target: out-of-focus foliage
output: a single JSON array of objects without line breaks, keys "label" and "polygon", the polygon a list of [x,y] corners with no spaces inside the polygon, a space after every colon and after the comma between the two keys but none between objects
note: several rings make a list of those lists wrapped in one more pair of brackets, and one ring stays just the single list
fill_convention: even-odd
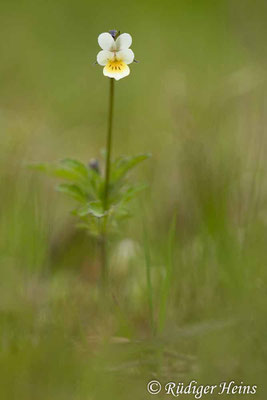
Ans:
[{"label": "out-of-focus foliage", "polygon": [[[232,380],[259,385],[254,399],[266,399],[266,304],[267,181],[266,176],[266,37],[266,0],[204,1],[182,0],[118,2],[3,0],[0,15],[0,189],[0,399],[45,400],[136,399],[150,397],[146,392],[146,384],[152,377],[162,382],[195,380],[209,384]],[[148,187],[131,206],[134,216],[120,227],[120,239],[109,256],[112,293],[108,302],[104,301],[98,287],[100,262],[96,242],[83,231],[75,228],[76,217],[68,213],[74,201],[55,192],[53,181],[27,169],[28,164],[68,159],[82,160],[84,167],[105,147],[108,98],[108,82],[95,62],[98,34],[113,27],[133,35],[132,48],[139,63],[132,65],[130,77],[116,83],[113,160],[121,154],[153,153],[151,160],[139,165],[134,180],[148,183]],[[80,198],[83,194],[67,185],[59,188]],[[151,337],[152,324],[157,337]],[[149,275],[151,286],[146,285]]]},{"label": "out-of-focus foliage", "polygon": [[67,195],[78,202],[79,206],[73,210],[73,214],[80,218],[82,222],[79,226],[85,228],[90,233],[100,237],[102,231],[100,222],[100,219],[105,220],[104,223],[109,225],[108,230],[111,234],[109,227],[119,229],[118,222],[130,216],[130,211],[128,208],[129,201],[133,199],[138,192],[145,188],[145,185],[136,185],[130,184],[126,178],[129,171],[143,161],[149,158],[150,154],[140,154],[140,155],[128,157],[121,156],[111,163],[108,201],[105,208],[105,198],[104,194],[105,188],[105,178],[101,173],[97,162],[93,160],[93,164],[87,166],[77,160],[69,159],[64,159],[58,164],[39,164],[31,165],[32,168],[61,179],[67,182],[58,185],[57,190]]}]

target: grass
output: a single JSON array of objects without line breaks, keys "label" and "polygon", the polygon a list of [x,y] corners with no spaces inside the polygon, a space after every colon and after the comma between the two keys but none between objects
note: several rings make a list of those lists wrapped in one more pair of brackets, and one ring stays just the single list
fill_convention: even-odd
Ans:
[{"label": "grass", "polygon": [[[213,2],[135,2],[127,7],[120,1],[115,8],[106,2],[99,5],[83,2],[33,2],[27,0],[23,2],[4,2],[0,18],[3,33],[0,39],[0,141],[1,147],[0,170],[1,205],[0,220],[0,393],[2,399],[77,400],[114,398],[123,399],[150,398],[145,389],[149,380],[188,382],[192,379],[209,384],[233,380],[259,386],[254,399],[264,399],[266,394],[266,239],[266,176],[265,155],[266,95],[264,2],[233,4],[227,1]],[[68,157],[80,158],[85,164],[92,158],[100,158],[99,149],[105,146],[107,82],[99,68],[93,65],[98,48],[96,39],[99,32],[116,27],[133,35],[133,49],[140,63],[132,66],[130,77],[117,83],[114,126],[114,155],[152,152],[153,157],[135,172],[135,178],[150,184],[133,207],[133,219],[121,226],[120,235],[113,240],[109,256],[111,293],[108,305],[98,289],[101,262],[94,240],[74,227],[75,219],[68,213],[74,203],[54,191],[54,183],[26,169],[27,163],[56,161]]]}]

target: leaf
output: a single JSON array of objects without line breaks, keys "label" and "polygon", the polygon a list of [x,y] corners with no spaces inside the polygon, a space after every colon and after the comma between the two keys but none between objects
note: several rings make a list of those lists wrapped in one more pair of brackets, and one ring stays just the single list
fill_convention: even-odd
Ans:
[{"label": "leaf", "polygon": [[91,169],[90,172],[90,191],[92,194],[94,198],[101,198],[102,188],[102,187],[104,184],[104,180],[101,174],[95,170]]},{"label": "leaf", "polygon": [[87,168],[84,164],[79,161],[72,159],[67,158],[60,161],[60,164],[66,168],[67,169],[77,173],[78,175],[83,176],[87,178],[88,176],[88,172],[89,172]]},{"label": "leaf", "polygon": [[83,217],[88,215],[92,215],[97,218],[101,218],[107,215],[107,211],[104,211],[102,202],[100,201],[93,201],[89,203],[77,210],[77,214],[81,217]]},{"label": "leaf", "polygon": [[127,157],[121,157],[114,161],[111,168],[111,180],[114,184],[116,182],[126,175],[129,171],[140,163],[151,157],[151,154],[139,154],[139,155]]},{"label": "leaf", "polygon": [[129,210],[125,207],[121,205],[118,207],[116,207],[115,212],[115,216],[117,220],[121,220],[123,219],[130,218],[132,215]]},{"label": "leaf", "polygon": [[132,185],[125,184],[122,183],[119,188],[118,185],[111,187],[109,199],[109,203],[112,204],[117,205],[121,203],[125,204],[127,203],[135,197],[140,192],[148,187],[148,185],[146,184]]},{"label": "leaf", "polygon": [[56,165],[44,164],[38,164],[34,165],[31,165],[30,168],[43,172],[50,176],[56,177],[57,178],[61,178],[65,180],[72,181],[72,182],[77,180],[77,174],[73,173],[73,172],[60,167]]},{"label": "leaf", "polygon": [[141,191],[147,188],[148,185],[144,184],[140,184],[140,185],[131,186],[126,190],[122,193],[121,194],[121,199],[124,203],[129,201],[133,198],[134,198],[136,194],[137,194]]},{"label": "leaf", "polygon": [[29,166],[31,168],[55,177],[64,179],[69,181],[76,182],[80,182],[89,179],[89,170],[85,166],[85,165],[80,162],[76,160],[70,159],[64,159],[59,162],[59,164],[48,164],[44,163],[40,164],[33,164]]},{"label": "leaf", "polygon": [[57,186],[57,191],[64,193],[68,195],[76,200],[80,202],[83,202],[88,200],[86,193],[84,193],[80,187],[74,184],[69,184],[65,183]]}]

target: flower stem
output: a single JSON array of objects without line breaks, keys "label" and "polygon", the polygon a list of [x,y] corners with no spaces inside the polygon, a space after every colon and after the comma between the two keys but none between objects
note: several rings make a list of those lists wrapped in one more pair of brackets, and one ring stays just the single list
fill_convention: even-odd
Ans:
[{"label": "flower stem", "polygon": [[109,103],[109,109],[108,120],[107,141],[106,157],[105,174],[105,178],[104,199],[104,210],[106,211],[108,208],[108,192],[109,190],[110,172],[111,148],[112,144],[112,135],[113,119],[114,97],[114,78],[110,78],[110,82]]},{"label": "flower stem", "polygon": [[[109,102],[108,120],[107,139],[106,155],[105,174],[105,183],[104,190],[103,205],[104,211],[107,211],[109,207],[108,201],[110,176],[111,151],[112,145],[112,136],[113,120],[114,98],[114,79],[112,78],[110,79]],[[102,283],[105,288],[107,286],[108,278],[107,248],[107,215],[103,220],[102,232],[101,245],[101,253],[102,275]]]}]

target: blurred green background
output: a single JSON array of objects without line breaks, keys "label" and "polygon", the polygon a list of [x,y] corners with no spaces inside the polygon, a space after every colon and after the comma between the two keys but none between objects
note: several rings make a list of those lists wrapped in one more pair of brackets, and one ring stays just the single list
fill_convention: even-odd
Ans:
[{"label": "blurred green background", "polygon": [[[0,237],[0,393],[3,400],[39,400],[144,399],[152,397],[146,391],[147,382],[154,377],[164,383],[171,381],[188,383],[192,378],[201,383],[214,384],[232,380],[258,386],[257,394],[244,398],[264,399],[266,395],[267,350],[266,285],[267,204],[266,181],[266,122],[267,4],[265,0],[188,0],[95,2],[82,0],[11,0],[1,0],[0,15],[0,179],[1,194]],[[132,48],[139,63],[131,65],[131,76],[116,83],[113,155],[151,152],[154,157],[136,170],[134,178],[149,183],[149,187],[134,204],[134,217],[121,230],[121,237],[112,244],[110,255],[112,287],[112,298],[107,304],[98,288],[99,260],[92,240],[82,231],[77,230],[69,211],[73,204],[61,194],[54,192],[54,181],[26,168],[28,163],[54,161],[67,157],[77,158],[85,162],[100,155],[100,149],[105,146],[108,96],[108,80],[94,63],[98,50],[97,35],[114,27],[133,36]],[[147,267],[151,273],[153,308],[152,317],[146,278]]]}]

